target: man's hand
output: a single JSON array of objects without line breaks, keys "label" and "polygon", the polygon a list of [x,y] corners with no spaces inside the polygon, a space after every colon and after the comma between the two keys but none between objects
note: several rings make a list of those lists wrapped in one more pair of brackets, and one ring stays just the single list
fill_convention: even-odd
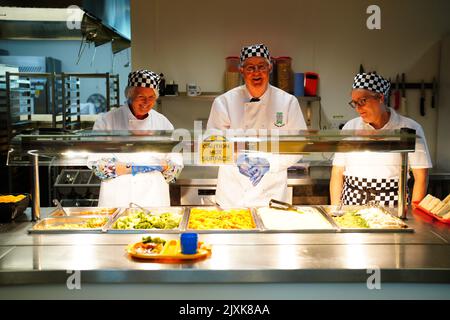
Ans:
[{"label": "man's hand", "polygon": [[252,165],[249,171],[250,173],[250,181],[252,182],[253,186],[255,186],[260,182],[264,175],[268,172],[270,168],[270,164],[267,159],[258,157],[257,158],[253,158],[250,162]]},{"label": "man's hand", "polygon": [[238,157],[237,161],[237,165],[240,173],[247,177],[251,177],[249,170],[251,169],[251,167],[249,163],[250,160],[246,154],[240,154]]},{"label": "man's hand", "polygon": [[237,160],[237,164],[239,169],[239,172],[249,178],[254,187],[260,182],[264,175],[268,172],[270,168],[270,164],[267,159],[259,157],[250,158],[245,154],[240,154]]}]

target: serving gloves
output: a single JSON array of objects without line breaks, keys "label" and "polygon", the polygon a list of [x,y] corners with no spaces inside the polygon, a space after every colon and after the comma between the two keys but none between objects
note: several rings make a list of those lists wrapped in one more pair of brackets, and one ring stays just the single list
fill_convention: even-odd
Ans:
[{"label": "serving gloves", "polygon": [[121,175],[130,174],[134,176],[141,173],[145,173],[155,171],[161,172],[167,183],[175,181],[181,172],[183,167],[170,160],[160,161],[160,164],[150,165],[120,162],[114,157],[110,158],[105,158],[89,163],[95,175],[101,179],[102,181],[115,178]]},{"label": "serving gloves", "polygon": [[270,168],[270,164],[268,160],[264,158],[260,157],[254,157],[250,158],[247,154],[242,154],[238,156],[237,163],[238,168],[240,173],[248,177],[253,185],[254,187],[260,182],[264,175],[268,172]]}]

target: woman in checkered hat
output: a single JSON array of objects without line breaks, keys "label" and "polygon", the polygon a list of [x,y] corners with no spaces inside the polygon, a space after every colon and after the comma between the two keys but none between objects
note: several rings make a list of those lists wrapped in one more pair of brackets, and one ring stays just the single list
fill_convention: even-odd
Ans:
[{"label": "woman in checkered hat", "polygon": [[[255,132],[259,129],[274,130],[301,130],[307,128],[297,98],[290,94],[269,84],[269,76],[272,69],[269,52],[264,43],[242,47],[240,59],[240,72],[244,80],[245,84],[229,91],[216,98],[213,103],[207,126],[208,129],[217,129],[221,130],[234,129],[247,130]],[[221,207],[242,206],[267,206],[271,198],[279,200],[291,202],[287,187],[287,168],[297,162],[301,158],[297,156],[279,156],[275,154],[259,153],[250,155],[240,154],[237,160],[237,166],[220,166],[216,194],[216,201]]]},{"label": "woman in checkered hat", "polygon": [[[398,205],[398,184],[401,167],[401,155],[396,153],[360,152],[350,153],[335,153],[330,185],[331,204],[336,205],[343,201],[343,205],[363,205],[370,201],[374,201],[386,207],[394,207]],[[415,129],[417,135],[415,153],[408,153],[408,163],[414,177],[414,184],[411,197],[411,201],[421,201],[426,194],[428,177],[428,169],[432,167],[431,159],[422,127],[415,121],[396,113],[396,111],[386,106],[385,101],[390,85],[389,81],[375,73],[360,73],[355,76],[351,96],[350,106],[356,110],[360,116],[346,123],[342,130],[393,130],[403,128]]]},{"label": "woman in checkered hat", "polygon": [[[104,207],[127,207],[131,201],[143,206],[170,206],[170,199],[168,182],[174,181],[183,168],[182,158],[180,154],[134,153],[120,153],[116,154],[96,154],[89,157],[88,165],[101,180],[101,185],[98,205]],[[130,131],[136,134],[148,134],[148,130],[174,130],[173,126],[167,118],[153,109],[159,94],[159,75],[149,70],[139,70],[129,73],[128,82],[125,92],[127,104],[103,114],[99,115],[92,130],[111,131]]]}]

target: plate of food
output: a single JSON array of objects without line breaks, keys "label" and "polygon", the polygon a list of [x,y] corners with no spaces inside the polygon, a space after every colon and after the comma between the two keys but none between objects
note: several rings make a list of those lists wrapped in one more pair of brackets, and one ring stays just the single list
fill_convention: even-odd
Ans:
[{"label": "plate of food", "polygon": [[139,259],[175,261],[184,260],[196,260],[205,258],[211,256],[211,247],[199,241],[197,251],[195,254],[182,254],[181,249],[180,240],[167,240],[157,237],[142,237],[142,241],[131,244],[127,246],[126,251],[131,257]]}]

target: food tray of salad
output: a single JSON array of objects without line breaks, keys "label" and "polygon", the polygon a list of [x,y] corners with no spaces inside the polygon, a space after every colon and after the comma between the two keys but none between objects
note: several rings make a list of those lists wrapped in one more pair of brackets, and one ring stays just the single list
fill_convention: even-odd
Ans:
[{"label": "food tray of salad", "polygon": [[166,207],[144,208],[136,208],[126,208],[120,213],[109,223],[105,226],[104,231],[111,233],[138,233],[147,232],[170,233],[176,233],[181,231],[184,223],[184,207]]},{"label": "food tray of salad", "polygon": [[340,229],[341,232],[365,232],[369,233],[398,232],[414,232],[414,229],[410,228],[405,222],[391,213],[390,210],[397,210],[376,206],[342,206],[343,215],[337,215],[334,214],[338,206],[319,206],[323,211],[331,217]]}]

